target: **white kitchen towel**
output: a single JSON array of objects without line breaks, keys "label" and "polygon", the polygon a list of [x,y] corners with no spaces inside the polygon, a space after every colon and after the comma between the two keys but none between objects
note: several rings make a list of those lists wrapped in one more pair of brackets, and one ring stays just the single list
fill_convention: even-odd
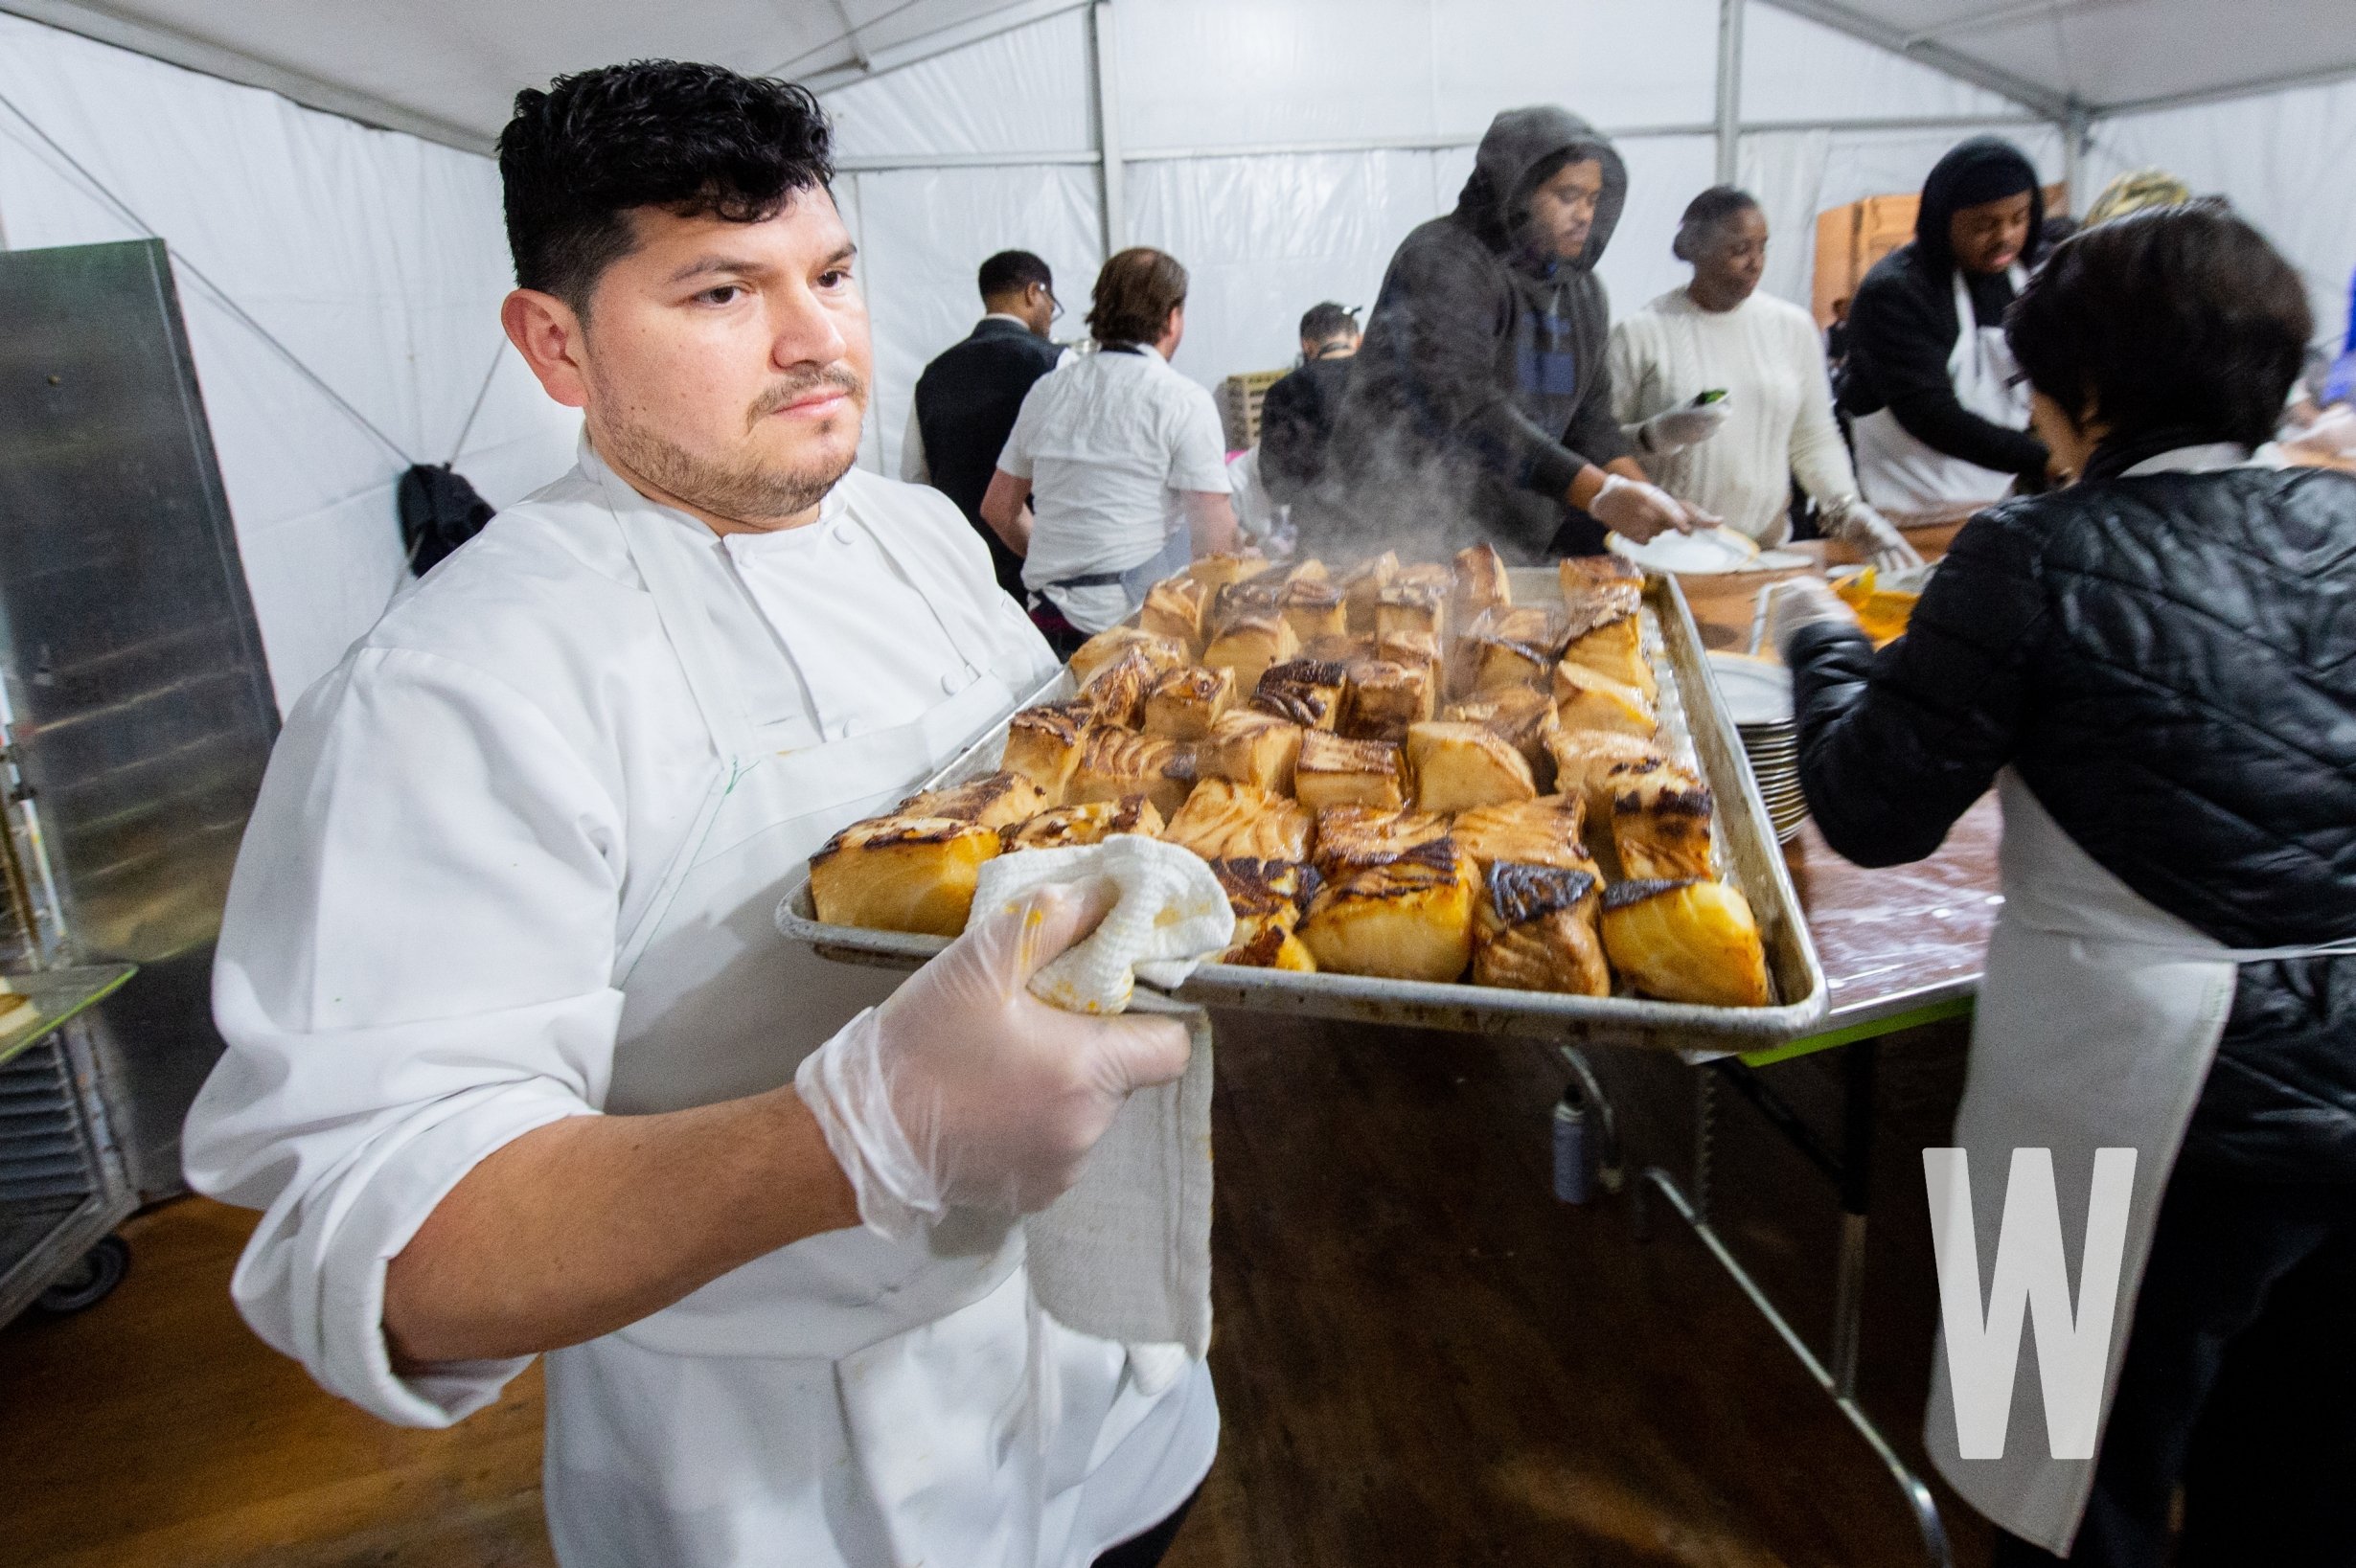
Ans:
[{"label": "white kitchen towel", "polygon": [[1132,974],[1163,988],[1181,983],[1198,964],[1224,951],[1232,939],[1232,908],[1205,862],[1182,848],[1134,835],[1116,835],[1100,845],[1014,853],[983,865],[974,910],[996,910],[1039,886],[1108,876],[1122,894],[1095,934],[1035,976],[1032,990],[1056,1005],[1082,1011],[1154,1011],[1184,1018],[1193,1041],[1188,1068],[1178,1081],[1133,1092],[1069,1193],[1025,1222],[1032,1284],[1042,1308],[1070,1329],[1126,1344],[1138,1387],[1152,1395],[1174,1383],[1188,1360],[1206,1355],[1211,1327],[1210,1283],[1212,1036],[1206,1012],[1152,994],[1134,995]]}]

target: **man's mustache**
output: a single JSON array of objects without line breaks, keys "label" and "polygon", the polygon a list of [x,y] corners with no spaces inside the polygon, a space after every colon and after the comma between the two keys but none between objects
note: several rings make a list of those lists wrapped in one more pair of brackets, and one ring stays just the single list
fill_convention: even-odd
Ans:
[{"label": "man's mustache", "polygon": [[819,389],[832,389],[855,399],[863,399],[866,390],[865,379],[847,367],[831,366],[821,370],[798,373],[773,386],[759,398],[750,410],[748,423],[752,423],[795,402]]}]

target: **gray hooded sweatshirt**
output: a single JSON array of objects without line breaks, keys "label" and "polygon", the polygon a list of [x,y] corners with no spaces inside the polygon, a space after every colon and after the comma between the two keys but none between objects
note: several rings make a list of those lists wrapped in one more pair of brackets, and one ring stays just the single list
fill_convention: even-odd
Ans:
[{"label": "gray hooded sweatshirt", "polygon": [[[1624,209],[1626,169],[1608,140],[1567,110],[1543,105],[1500,113],[1485,135],[1454,212],[1415,228],[1392,260],[1353,369],[1318,504],[1295,510],[1304,548],[1345,561],[1395,546],[1423,556],[1485,540],[1519,564],[1542,562],[1558,550],[1600,549],[1601,531],[1563,499],[1578,471],[1628,454],[1612,413],[1607,355],[1610,305],[1594,269]],[[1526,201],[1539,167],[1566,150],[1601,162],[1604,186],[1583,255],[1567,262],[1533,258],[1522,238]]]}]

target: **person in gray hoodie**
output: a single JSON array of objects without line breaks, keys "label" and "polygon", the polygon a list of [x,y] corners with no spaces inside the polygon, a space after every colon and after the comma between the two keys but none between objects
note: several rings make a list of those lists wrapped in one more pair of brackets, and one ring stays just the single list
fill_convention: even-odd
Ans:
[{"label": "person in gray hoodie", "polygon": [[1542,106],[1501,112],[1487,130],[1454,212],[1413,230],[1394,256],[1375,305],[1338,421],[1325,484],[1293,511],[1303,550],[1344,561],[1396,546],[1424,555],[1485,541],[1519,565],[1601,549],[1604,527],[1639,539],[1709,521],[1647,482],[1612,415],[1607,354],[1610,305],[1595,269],[1626,201],[1626,168],[1608,140],[1564,108]]}]

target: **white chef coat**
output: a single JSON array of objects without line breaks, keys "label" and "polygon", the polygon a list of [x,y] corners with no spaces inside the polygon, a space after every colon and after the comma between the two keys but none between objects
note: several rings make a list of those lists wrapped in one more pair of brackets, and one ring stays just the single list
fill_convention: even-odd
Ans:
[{"label": "white chef coat", "polygon": [[1129,570],[1155,559],[1169,543],[1183,540],[1190,527],[1182,500],[1184,492],[1230,493],[1223,430],[1211,394],[1170,367],[1149,344],[1132,352],[1102,351],[1068,361],[1030,388],[996,467],[1032,482],[1035,523],[1024,567],[1023,584],[1050,600],[1077,628],[1091,633],[1105,629],[1133,609],[1137,600],[1116,583],[1071,588],[1052,586],[1067,579]]},{"label": "white chef coat", "polygon": [[[992,668],[1019,685],[1053,670],[1045,646],[992,579],[986,553],[955,509],[935,493],[851,470],[803,536],[728,539],[629,490],[584,444],[575,472],[511,510],[405,596],[290,715],[240,853],[215,970],[215,1014],[230,1048],[189,1116],[183,1151],[196,1189],[266,1212],[232,1284],[248,1323],[332,1391],[402,1424],[446,1426],[493,1399],[523,1360],[392,1372],[380,1330],[384,1268],[442,1196],[492,1148],[561,1116],[670,1109],[776,1086],[864,1000],[853,979],[776,1019],[773,1056],[713,1053],[703,1021],[725,1016],[730,962],[861,974],[765,946],[731,952],[743,930],[661,924],[686,849],[724,872],[735,850],[706,842],[714,801],[741,800],[671,625],[695,633],[774,754],[812,782],[902,731],[914,705],[950,706]],[[549,1356],[548,1498],[552,1534],[564,1563],[897,1565],[909,1538],[954,1539],[960,1562],[1072,1568],[1173,1510],[1209,1467],[1217,1416],[1201,1366],[1158,1398],[1138,1390],[1119,1347],[1069,1333],[1030,1304],[1017,1229],[966,1226],[898,1246],[862,1230],[816,1236],[754,1261],[625,1330]],[[661,929],[664,982],[712,950],[715,982],[676,997],[639,982],[634,933]],[[815,832],[876,807],[817,799]],[[1030,1506],[1008,1509],[1000,1480],[1012,1465]],[[675,610],[661,610],[649,574],[660,566]],[[1002,1413],[1024,1408],[1012,1459]],[[961,735],[931,739],[938,762],[963,744]],[[836,608],[881,606],[871,626]]]}]

